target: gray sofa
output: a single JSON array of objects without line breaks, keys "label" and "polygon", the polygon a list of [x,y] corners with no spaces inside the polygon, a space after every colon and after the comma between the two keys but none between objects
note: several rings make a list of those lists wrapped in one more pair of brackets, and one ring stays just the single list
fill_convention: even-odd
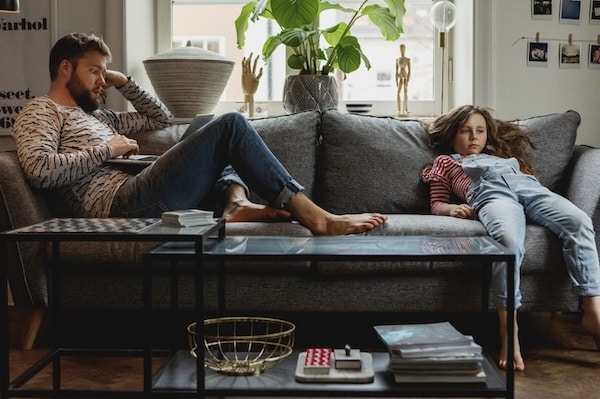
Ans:
[{"label": "gray sofa", "polygon": [[[278,158],[306,188],[306,193],[325,209],[337,213],[375,211],[390,215],[388,222],[367,234],[374,235],[416,235],[461,236],[486,235],[479,221],[429,215],[428,187],[419,180],[420,170],[434,159],[435,153],[427,146],[422,125],[418,121],[381,117],[353,115],[332,110],[323,113],[311,112],[256,120],[252,123]],[[408,264],[382,263],[353,264],[321,263],[315,272],[308,263],[299,262],[283,265],[255,262],[251,264],[229,266],[226,282],[226,309],[232,313],[257,314],[264,312],[413,312],[478,311],[480,276],[462,265],[418,262]],[[62,247],[61,286],[63,306],[82,309],[135,309],[141,306],[141,257],[151,244],[129,243],[92,243],[84,245],[64,243]],[[595,226],[600,226],[600,150],[575,144],[580,117],[575,110],[517,121],[528,128],[536,148],[532,159],[542,183],[563,194],[592,217]],[[579,298],[573,294],[562,258],[560,241],[546,229],[530,224],[527,229],[526,254],[522,268],[523,311],[577,311]],[[12,229],[48,219],[52,214],[42,194],[28,187],[14,152],[0,153],[0,230]],[[47,248],[35,243],[22,243],[14,247],[8,270],[9,282],[17,306],[41,309],[47,306]],[[227,225],[227,235],[275,235],[308,236],[311,232],[295,223],[236,223]],[[160,131],[145,132],[136,136],[144,153],[162,153],[179,138],[187,126],[177,125]],[[154,281],[155,305],[164,308],[169,294],[168,271],[161,269]],[[190,307],[193,300],[190,271],[184,267],[179,281],[181,307]],[[208,309],[216,309],[216,280],[213,268],[208,266],[205,294]]]}]

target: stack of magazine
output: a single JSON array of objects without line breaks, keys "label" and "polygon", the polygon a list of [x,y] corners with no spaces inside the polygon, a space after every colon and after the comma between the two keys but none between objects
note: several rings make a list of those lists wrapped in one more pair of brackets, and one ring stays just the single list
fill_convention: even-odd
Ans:
[{"label": "stack of magazine", "polygon": [[379,337],[388,348],[390,355],[390,368],[396,383],[486,383],[486,377],[483,367],[483,358],[481,346],[475,343],[471,336],[463,335],[448,322],[439,322],[435,323],[392,325],[379,325],[374,328]]}]

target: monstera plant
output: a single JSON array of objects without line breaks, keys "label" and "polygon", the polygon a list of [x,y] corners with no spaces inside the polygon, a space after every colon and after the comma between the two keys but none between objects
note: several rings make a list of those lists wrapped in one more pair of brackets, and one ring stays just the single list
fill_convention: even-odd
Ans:
[{"label": "monstera plant", "polygon": [[[360,18],[368,18],[386,40],[397,40],[403,32],[402,24],[405,11],[404,0],[363,0],[355,9],[322,0],[256,0],[244,5],[235,23],[238,48],[244,48],[246,39],[245,35],[251,22],[255,22],[262,17],[274,20],[279,27],[279,31],[268,37],[262,47],[262,57],[266,62],[281,44],[291,49],[287,64],[291,69],[299,70],[299,75],[329,76],[336,68],[347,74],[357,70],[363,63],[368,70],[371,65],[360,45],[358,38],[352,34],[351,28]],[[332,26],[322,27],[320,23],[320,15],[327,10],[335,10],[348,13],[350,17],[349,22],[340,22]],[[320,79],[306,78],[311,84]],[[313,84],[320,87],[323,83]],[[284,106],[286,93],[284,89]],[[286,80],[286,88],[290,84]],[[337,97],[334,103],[337,107]]]}]

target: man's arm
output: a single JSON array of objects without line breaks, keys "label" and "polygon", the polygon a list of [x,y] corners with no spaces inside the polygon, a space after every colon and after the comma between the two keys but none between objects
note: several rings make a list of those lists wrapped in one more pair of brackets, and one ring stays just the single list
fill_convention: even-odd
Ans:
[{"label": "man's arm", "polygon": [[132,78],[128,78],[120,72],[108,70],[105,77],[107,83],[105,88],[114,87],[129,101],[136,110],[135,112],[121,112],[105,109],[100,109],[94,112],[94,116],[114,127],[118,133],[126,135],[130,133],[142,131],[160,129],[172,125],[173,116],[166,106],[155,96],[151,94],[139,86]]}]

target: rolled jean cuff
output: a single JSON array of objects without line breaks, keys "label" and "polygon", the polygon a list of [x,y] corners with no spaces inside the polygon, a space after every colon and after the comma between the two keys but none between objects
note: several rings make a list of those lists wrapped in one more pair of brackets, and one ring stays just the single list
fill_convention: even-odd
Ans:
[{"label": "rolled jean cuff", "polygon": [[304,187],[298,183],[295,179],[292,179],[283,189],[279,194],[276,199],[274,205],[275,208],[285,208],[291,199],[299,192],[304,191]]},{"label": "rolled jean cuff", "polygon": [[237,184],[243,187],[248,198],[250,194],[249,188],[237,174],[228,174],[218,180],[215,186],[218,192],[222,192],[226,190],[231,184]]}]

